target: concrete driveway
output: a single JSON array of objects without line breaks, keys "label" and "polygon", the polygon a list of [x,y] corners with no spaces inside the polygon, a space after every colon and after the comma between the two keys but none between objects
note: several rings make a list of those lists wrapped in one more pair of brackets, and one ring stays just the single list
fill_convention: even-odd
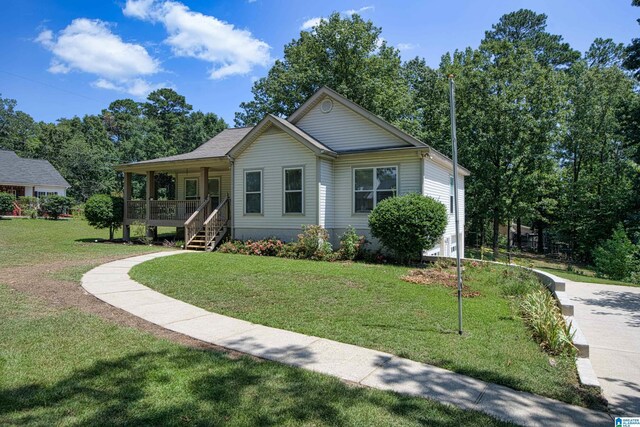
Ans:
[{"label": "concrete driveway", "polygon": [[600,380],[603,391],[610,404],[612,416],[640,416],[640,288],[566,281],[566,292],[574,303],[574,315],[590,346],[590,359],[596,374]]}]

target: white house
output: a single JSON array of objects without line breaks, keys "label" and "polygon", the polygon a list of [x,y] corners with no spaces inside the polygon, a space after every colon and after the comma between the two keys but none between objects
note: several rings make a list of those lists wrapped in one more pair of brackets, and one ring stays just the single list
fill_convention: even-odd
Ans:
[{"label": "white house", "polygon": [[31,196],[40,197],[55,194],[65,196],[67,190],[70,186],[67,182],[60,174],[47,160],[37,159],[28,159],[19,157],[15,152],[6,150],[0,150],[0,192],[7,192],[17,197],[24,196]]},{"label": "white house", "polygon": [[[168,226],[185,227],[185,240],[191,248],[212,248],[227,234],[236,239],[256,239],[275,236],[284,240],[294,240],[303,224],[317,224],[327,229],[334,244],[349,225],[370,238],[367,220],[368,215],[378,202],[388,197],[410,193],[420,193],[434,198],[445,204],[449,213],[449,223],[441,243],[427,252],[432,255],[451,255],[458,241],[463,249],[463,236],[456,237],[454,229],[452,167],[450,159],[328,88],[324,87],[318,91],[286,120],[269,114],[254,127],[226,129],[190,153],[118,166],[125,174],[125,238],[131,223],[141,221],[150,226]],[[160,172],[173,175],[176,183],[176,200],[155,200],[154,174]],[[148,183],[146,200],[131,200],[131,173],[146,174]],[[464,226],[464,177],[470,175],[466,169],[459,167],[459,210],[462,230]]]}]

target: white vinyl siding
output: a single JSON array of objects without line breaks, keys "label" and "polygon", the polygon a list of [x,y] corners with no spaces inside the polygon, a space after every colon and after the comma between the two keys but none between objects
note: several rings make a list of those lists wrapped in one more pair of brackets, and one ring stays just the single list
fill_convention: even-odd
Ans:
[{"label": "white vinyl siding", "polygon": [[399,147],[410,146],[408,144],[374,123],[344,106],[334,98],[332,110],[328,113],[323,113],[320,108],[322,100],[299,120],[295,125],[335,151],[345,151],[378,148]]},{"label": "white vinyl siding", "polygon": [[319,193],[319,224],[325,228],[329,229],[333,228],[334,220],[334,200],[333,161],[325,159],[321,159],[319,162],[320,174],[319,172],[320,182],[318,183]]},{"label": "white vinyl siding", "polygon": [[[277,129],[268,129],[253,142],[235,159],[234,170],[235,195],[233,199],[234,225],[235,229],[300,229],[302,224],[315,224],[317,220],[317,205],[318,199],[316,171],[316,156],[311,150],[285,133]],[[283,168],[302,167],[304,172],[304,215],[284,215],[284,179]],[[263,206],[262,215],[244,215],[244,171],[262,169]]]},{"label": "white vinyl siding", "polygon": [[[440,255],[447,256],[451,256],[451,248],[455,245],[457,240],[455,234],[455,217],[451,202],[452,170],[427,158],[424,161],[424,171],[423,194],[430,196],[444,204],[447,210],[448,218],[448,223],[443,238]],[[464,175],[458,174],[458,200],[459,204],[458,208],[461,234],[463,234],[465,223],[464,179]],[[464,242],[461,248],[461,254],[464,255]]]},{"label": "white vinyl siding", "polygon": [[340,157],[334,161],[334,229],[344,229],[350,225],[360,230],[368,230],[368,213],[353,213],[353,184],[352,180],[353,170],[357,168],[382,167],[393,165],[397,167],[398,185],[397,194],[420,193],[422,188],[421,171],[421,159],[415,151],[411,150],[403,153],[370,153]]}]

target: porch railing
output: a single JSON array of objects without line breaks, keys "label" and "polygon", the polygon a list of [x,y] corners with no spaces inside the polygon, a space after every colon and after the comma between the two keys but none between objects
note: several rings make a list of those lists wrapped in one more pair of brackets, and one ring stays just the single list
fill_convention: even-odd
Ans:
[{"label": "porch railing", "polygon": [[132,220],[142,220],[142,221],[146,220],[146,201],[142,200],[130,200],[126,201],[127,205],[127,218],[125,219]]},{"label": "porch railing", "polygon": [[189,218],[185,221],[184,225],[185,229],[185,248],[201,230],[205,221],[209,216],[211,212],[211,198],[207,197],[196,209]]},{"label": "porch railing", "polygon": [[[197,209],[200,204],[200,200],[130,200],[126,202],[127,204],[127,219],[132,220],[145,221],[149,220],[162,221],[174,221],[183,223],[190,218]],[[147,203],[149,210],[147,219]]]},{"label": "porch railing", "polygon": [[208,247],[212,242],[214,243],[213,247],[219,243],[219,239],[223,238],[223,230],[227,227],[230,216],[230,202],[228,197],[217,207],[213,211],[205,221],[204,223],[205,237],[205,247]]}]

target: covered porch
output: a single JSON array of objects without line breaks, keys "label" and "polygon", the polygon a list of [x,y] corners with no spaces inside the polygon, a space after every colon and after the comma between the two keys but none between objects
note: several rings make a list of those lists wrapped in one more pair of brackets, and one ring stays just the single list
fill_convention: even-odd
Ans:
[{"label": "covered porch", "polygon": [[[222,223],[226,226],[230,220],[229,195],[231,191],[231,162],[226,158],[213,158],[194,161],[152,162],[140,162],[117,167],[124,175],[123,197],[124,201],[123,238],[128,241],[131,236],[131,224],[145,224],[148,237],[157,237],[157,227],[176,227],[176,234],[181,236],[184,231],[184,239],[187,244],[206,228],[208,222]],[[134,197],[133,184],[135,175],[144,177],[144,198],[138,190],[138,197]],[[160,176],[164,177],[165,188],[158,188],[158,180]],[[138,181],[137,190],[142,189]]]}]

